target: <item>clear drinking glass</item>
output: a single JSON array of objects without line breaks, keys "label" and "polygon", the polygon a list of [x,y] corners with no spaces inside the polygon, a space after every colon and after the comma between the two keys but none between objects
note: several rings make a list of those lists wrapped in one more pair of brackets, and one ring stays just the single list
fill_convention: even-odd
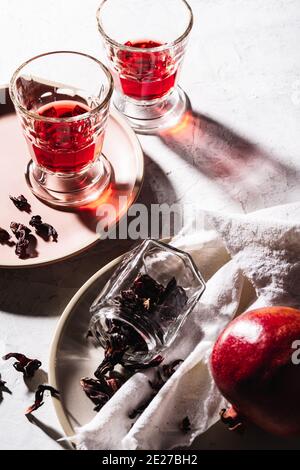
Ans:
[{"label": "clear drinking glass", "polygon": [[11,79],[10,94],[22,126],[32,159],[27,168],[27,181],[33,193],[41,199],[51,204],[63,206],[73,206],[82,205],[98,198],[109,184],[111,172],[110,164],[101,153],[111,97],[113,90],[113,79],[108,69],[95,58],[78,52],[58,51],[40,55],[29,60],[18,68]]},{"label": "clear drinking glass", "polygon": [[124,363],[133,364],[141,362],[146,363],[159,354],[173,342],[180,327],[200,298],[205,289],[205,284],[191,257],[186,253],[161,242],[150,240],[145,240],[127,256],[122,261],[113,275],[91,307],[92,318],[90,324],[90,330],[96,342],[105,348],[111,334],[121,329],[128,337],[128,346],[124,356]]},{"label": "clear drinking glass", "polygon": [[186,96],[178,85],[179,73],[186,49],[189,35],[193,24],[193,13],[188,3],[184,0],[103,0],[97,12],[98,27],[104,43],[109,63],[109,67],[114,77],[116,91],[114,101],[116,108],[126,115],[134,129],[141,133],[152,133],[161,129],[174,125],[179,121],[186,109]]}]

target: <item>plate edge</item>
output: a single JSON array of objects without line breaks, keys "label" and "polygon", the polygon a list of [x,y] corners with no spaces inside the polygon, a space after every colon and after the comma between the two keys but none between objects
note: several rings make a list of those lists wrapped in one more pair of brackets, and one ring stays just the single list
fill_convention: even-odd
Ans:
[{"label": "plate edge", "polygon": [[[134,147],[136,155],[135,156],[137,163],[137,172],[136,183],[134,187],[134,196],[130,205],[130,207],[135,203],[140,194],[144,179],[145,165],[144,153],[140,142],[137,136],[125,118],[115,109],[111,109],[110,114],[121,126],[126,128],[126,134],[128,135],[131,142],[135,141]],[[98,235],[90,244],[72,253],[65,256],[53,259],[49,259],[42,262],[30,263],[23,265],[15,263],[5,264],[0,264],[0,269],[21,269],[42,267],[67,260],[79,255],[92,248],[102,240]],[[121,218],[112,225],[112,228],[118,225],[126,214],[123,214]],[[8,89],[8,84],[0,85],[0,89]]]}]

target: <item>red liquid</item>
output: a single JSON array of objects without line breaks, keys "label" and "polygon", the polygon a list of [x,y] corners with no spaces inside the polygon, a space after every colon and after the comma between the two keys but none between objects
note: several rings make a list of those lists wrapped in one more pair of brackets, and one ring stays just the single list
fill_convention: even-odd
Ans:
[{"label": "red liquid", "polygon": [[[153,52],[137,52],[121,51],[119,54],[120,65],[121,69],[120,80],[124,94],[135,99],[150,100],[160,98],[169,92],[171,88],[175,86],[177,71],[174,67],[174,60],[169,54],[168,50]],[[163,44],[148,40],[150,41],[126,42],[124,45],[142,49],[158,47]]]},{"label": "red liquid", "polygon": [[[102,145],[103,135],[100,135],[96,145],[93,138],[94,134],[91,121],[87,118],[73,122],[55,122],[35,121],[35,143],[28,142],[33,151],[33,155],[39,165],[53,172],[69,173],[80,171],[95,159],[99,154],[99,146]],[[39,108],[38,112],[41,116],[57,118],[67,118],[81,115],[91,110],[85,105],[75,101],[64,100],[50,103]]]}]

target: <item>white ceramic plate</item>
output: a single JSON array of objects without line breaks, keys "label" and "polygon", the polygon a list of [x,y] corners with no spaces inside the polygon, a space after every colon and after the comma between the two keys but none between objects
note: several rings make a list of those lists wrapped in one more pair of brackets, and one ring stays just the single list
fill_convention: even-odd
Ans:
[{"label": "white ceramic plate", "polygon": [[[82,377],[92,376],[103,357],[100,350],[95,348],[85,339],[90,319],[89,307],[109,279],[121,260],[121,256],[105,266],[88,280],[76,294],[66,308],[59,321],[51,347],[49,366],[49,383],[60,391],[60,401],[54,399],[53,401],[58,418],[66,435],[70,437],[74,435],[74,428],[88,423],[95,415],[92,402],[86,397],[81,388],[79,382]],[[223,423],[219,422],[205,433],[199,436],[193,443],[192,448],[197,450],[216,449],[234,450],[253,449],[299,449],[299,439],[281,439],[268,434],[252,425],[247,425],[246,433],[242,436],[227,430]],[[249,292],[245,289],[245,295],[241,300],[242,310],[256,299],[249,296]],[[226,258],[220,258],[220,265],[227,261]]]},{"label": "white ceramic plate", "polygon": [[[130,205],[136,200],[142,184],[144,169],[143,152],[136,136],[123,117],[117,111],[112,111],[109,119],[103,151],[112,165],[114,177],[111,185],[100,200],[72,212],[55,209],[45,205],[33,195],[27,186],[24,174],[28,160],[28,150],[18,121],[10,102],[6,90],[7,104],[0,104],[0,150],[1,160],[0,183],[0,226],[7,230],[12,220],[27,225],[31,216],[18,210],[9,199],[9,195],[17,196],[23,194],[32,205],[32,215],[40,214],[44,221],[53,225],[59,233],[59,243],[46,242],[38,237],[36,251],[31,258],[20,260],[15,254],[13,248],[0,244],[0,267],[12,267],[16,268],[42,265],[67,258],[86,249],[99,241],[99,236],[96,231],[98,220],[96,212],[99,206],[104,203],[109,204],[114,208],[109,217],[109,225],[113,227],[127,211]],[[119,205],[119,196],[124,196],[121,200]]]}]

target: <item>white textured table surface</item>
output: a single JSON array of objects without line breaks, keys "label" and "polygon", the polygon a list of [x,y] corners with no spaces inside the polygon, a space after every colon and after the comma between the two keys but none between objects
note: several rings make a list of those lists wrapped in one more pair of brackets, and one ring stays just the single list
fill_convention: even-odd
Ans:
[{"label": "white textured table surface", "polygon": [[[143,202],[179,202],[217,210],[246,212],[273,205],[300,200],[299,174],[300,124],[300,0],[189,0],[195,11],[196,22],[184,67],[181,82],[190,99],[193,111],[184,131],[164,137],[140,137],[146,156],[145,186],[140,197]],[[47,371],[49,345],[60,314],[73,294],[99,268],[129,247],[130,243],[109,241],[70,261],[43,268],[29,269],[25,271],[0,270],[0,356],[9,351],[18,350],[43,360],[43,369]],[[37,0],[0,0],[0,84],[7,83],[13,71],[20,63],[36,54],[55,49],[80,50],[99,57],[101,48],[95,20],[95,11],[99,0],[48,0],[44,2]],[[30,424],[22,412],[32,400],[32,395],[20,376],[8,363],[0,362],[0,372],[14,394],[0,398],[0,449],[62,449],[55,441],[61,431],[49,399],[36,415],[41,422],[39,427]],[[215,449],[214,433],[205,438],[205,445]],[[0,134],[0,151],[2,168],[6,165],[1,150]]]}]

